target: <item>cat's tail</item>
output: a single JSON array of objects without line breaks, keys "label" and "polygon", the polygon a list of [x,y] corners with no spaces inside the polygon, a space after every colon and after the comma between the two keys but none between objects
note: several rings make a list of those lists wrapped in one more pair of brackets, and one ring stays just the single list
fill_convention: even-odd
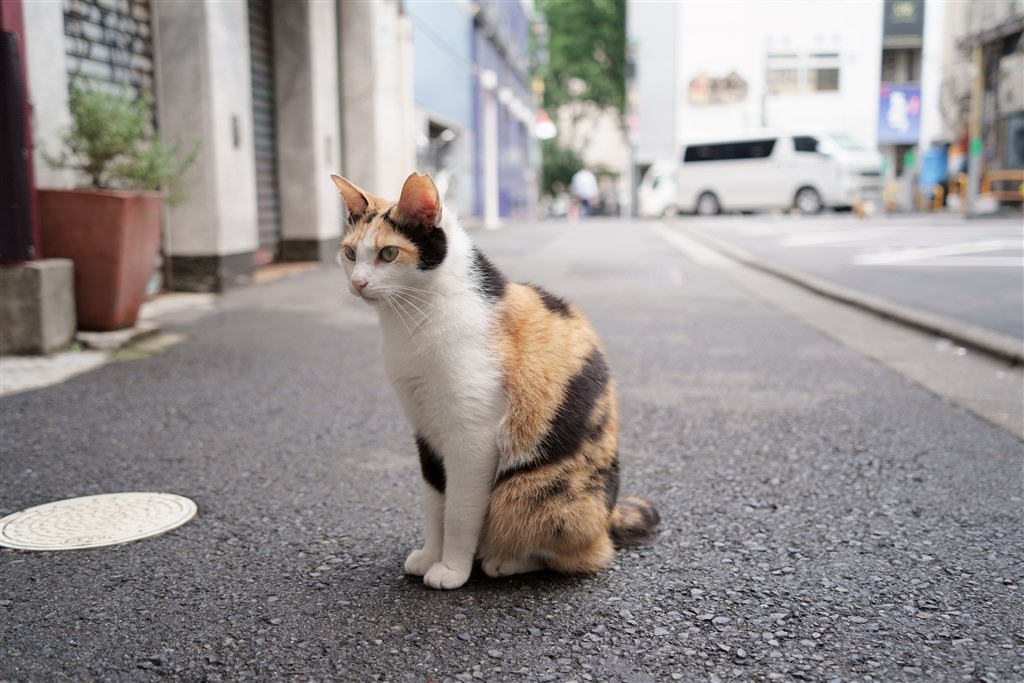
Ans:
[{"label": "cat's tail", "polygon": [[610,537],[616,548],[630,547],[644,544],[652,540],[655,534],[656,528],[661,519],[656,507],[647,499],[640,497],[630,497],[618,502],[612,512],[610,518]]}]

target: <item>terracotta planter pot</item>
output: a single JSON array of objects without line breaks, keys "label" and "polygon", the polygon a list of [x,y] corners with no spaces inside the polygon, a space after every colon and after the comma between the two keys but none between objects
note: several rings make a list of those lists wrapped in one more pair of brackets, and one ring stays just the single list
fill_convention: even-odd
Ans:
[{"label": "terracotta planter pot", "polygon": [[95,190],[38,190],[42,256],[68,258],[74,262],[77,317],[79,329],[98,330],[114,330],[134,325],[145,296],[146,285],[153,272],[160,243],[162,193]]}]

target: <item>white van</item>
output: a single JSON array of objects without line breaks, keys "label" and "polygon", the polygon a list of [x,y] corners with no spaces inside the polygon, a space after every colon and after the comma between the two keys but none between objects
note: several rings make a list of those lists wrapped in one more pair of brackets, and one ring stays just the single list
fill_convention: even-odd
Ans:
[{"label": "white van", "polygon": [[882,157],[878,152],[865,149],[845,135],[817,133],[774,133],[764,131],[748,135],[695,142],[685,145],[676,175],[676,210],[710,216],[725,211],[746,211],[795,208],[802,213],[815,214],[826,208],[846,209],[861,201],[880,201],[882,186]]},{"label": "white van", "polygon": [[676,176],[680,165],[674,160],[662,160],[652,164],[642,178],[637,190],[638,215],[642,217],[656,217],[672,216],[678,213],[678,196]]}]

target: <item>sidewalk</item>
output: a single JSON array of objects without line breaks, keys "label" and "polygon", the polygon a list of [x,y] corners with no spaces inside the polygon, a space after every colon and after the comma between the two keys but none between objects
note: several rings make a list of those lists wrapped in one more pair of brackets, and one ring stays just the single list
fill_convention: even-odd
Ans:
[{"label": "sidewalk", "polygon": [[[78,332],[70,349],[47,356],[0,356],[0,396],[51,386],[76,376],[96,369],[111,361],[134,359],[163,352],[184,340],[183,335],[163,333],[160,327],[160,317],[186,311],[210,310],[215,307],[219,297],[213,294],[166,292],[152,297],[142,305],[137,324],[131,328],[109,332]],[[252,286],[258,286],[311,271],[320,266],[316,262],[275,263],[258,269],[254,275]]]},{"label": "sidewalk", "polygon": [[0,396],[22,392],[58,384],[80,374],[94,370],[115,359],[162,352],[183,340],[182,336],[162,333],[159,324],[159,318],[166,314],[183,310],[213,308],[217,296],[206,294],[167,293],[155,297],[143,304],[137,324],[131,328],[109,332],[78,332],[70,349],[47,356],[0,356]]}]

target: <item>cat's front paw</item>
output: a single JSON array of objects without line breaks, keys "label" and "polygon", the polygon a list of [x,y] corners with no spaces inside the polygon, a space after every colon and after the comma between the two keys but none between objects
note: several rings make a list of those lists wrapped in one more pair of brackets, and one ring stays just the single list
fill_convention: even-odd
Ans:
[{"label": "cat's front paw", "polygon": [[424,576],[424,583],[431,588],[448,590],[458,588],[465,584],[468,579],[470,573],[469,569],[462,570],[452,569],[442,562],[437,562],[428,570]]},{"label": "cat's front paw", "polygon": [[418,576],[424,576],[433,565],[439,562],[439,554],[430,553],[423,549],[417,549],[410,553],[405,562],[404,569],[406,574]]}]

